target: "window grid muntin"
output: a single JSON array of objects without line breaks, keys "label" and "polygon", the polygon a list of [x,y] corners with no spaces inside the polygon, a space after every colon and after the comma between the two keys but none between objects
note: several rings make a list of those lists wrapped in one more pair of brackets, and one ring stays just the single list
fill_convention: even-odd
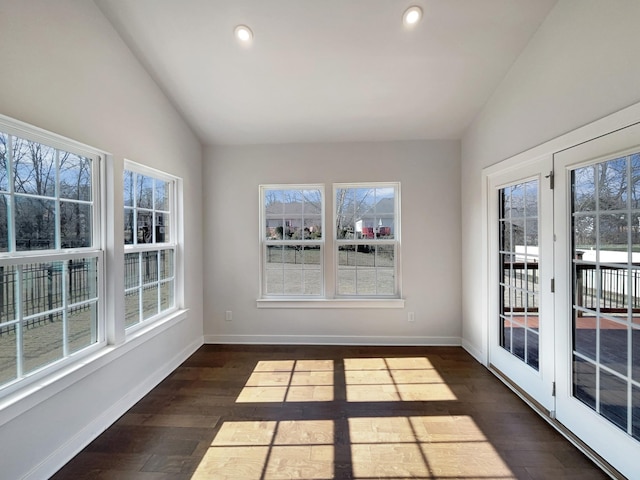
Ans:
[{"label": "window grid muntin", "polygon": [[[310,185],[261,185],[259,189],[260,201],[260,235],[262,247],[261,252],[261,288],[263,297],[277,297],[317,298],[324,296],[324,287],[325,203],[324,185],[308,184]],[[285,248],[294,248],[294,265],[300,265],[300,280],[297,292],[287,288],[286,278],[287,266],[285,258]],[[275,199],[280,192],[284,200],[286,191],[294,198],[304,200],[292,202],[273,202],[282,204],[282,212],[267,212],[268,204],[266,197],[272,191]],[[314,232],[305,233],[305,219],[317,219],[320,223],[320,234],[314,238],[306,238]],[[271,248],[282,247],[282,267],[270,266]],[[282,281],[281,288],[276,291],[271,289],[273,283],[269,281],[270,276],[277,271],[282,272]],[[299,224],[300,238],[284,238],[288,235],[287,230],[292,227],[291,220],[300,220]],[[312,272],[319,273],[319,279],[313,282],[318,284],[317,293],[310,293],[312,285],[305,281]],[[318,249],[318,263],[305,263],[306,253],[310,249]],[[312,206],[313,202],[307,200],[303,192],[313,192],[317,194],[320,205]],[[281,220],[282,233],[278,236],[277,227],[268,226],[268,220]],[[286,211],[286,205],[292,204],[297,207],[300,203],[300,213]],[[298,251],[303,252],[302,263],[298,263],[296,255]]]},{"label": "window grid muntin", "polygon": [[[335,229],[334,236],[335,294],[337,298],[398,298],[400,294],[399,271],[400,229],[400,184],[395,182],[370,182],[366,183],[341,183],[333,185],[333,198],[335,203],[333,213]],[[342,286],[340,280],[341,270],[344,276],[345,269],[340,268],[340,252],[343,247],[353,247],[356,253],[361,246],[365,248],[370,245],[375,246],[375,258],[378,254],[378,246],[388,245],[393,247],[394,256],[393,275],[394,286],[393,293],[377,293],[378,285],[378,267],[374,267],[376,279],[376,293],[358,293],[358,287],[357,264],[355,276],[355,293],[344,294],[339,292],[346,290]],[[393,219],[391,227],[392,239],[386,235],[381,238],[378,234],[377,228],[373,226],[373,237],[365,236],[357,237],[356,217],[358,213],[355,203],[358,190],[374,190],[374,218],[380,221],[384,217]],[[340,238],[340,229],[338,223],[341,217],[346,216],[338,203],[338,191],[354,191],[353,195],[354,203],[353,219],[354,225],[353,238]],[[376,208],[380,201],[390,197],[384,196],[376,202],[377,190],[393,190],[393,213],[387,214],[379,213]],[[363,211],[363,216],[370,211],[371,207]],[[379,268],[390,268],[385,266]]]},{"label": "window grid muntin", "polygon": [[[640,386],[640,378],[635,378],[634,372],[638,367],[634,362],[634,339],[640,331],[640,324],[634,316],[640,309],[638,290],[639,262],[634,262],[633,255],[640,244],[637,237],[639,228],[631,220],[640,216],[640,207],[638,195],[640,188],[637,180],[631,184],[640,171],[640,153],[634,152],[629,154],[601,160],[595,163],[578,166],[570,171],[571,193],[571,223],[572,273],[572,353],[573,357],[572,382],[572,395],[635,439],[640,441],[640,430],[636,412],[640,407],[634,395]],[[626,375],[603,363],[601,347],[603,331],[601,325],[606,322],[626,327]],[[625,248],[626,259],[617,263],[603,257],[603,252],[607,251],[607,257],[612,253],[604,249],[601,216],[610,217],[614,215],[624,216],[626,229]],[[608,404],[603,406],[602,375],[618,380],[626,385],[626,425],[621,425],[607,415]],[[604,305],[606,288],[603,273],[607,271],[626,271],[624,281],[626,285],[626,307],[608,312],[610,308]],[[625,161],[622,202],[617,202],[612,209],[611,202],[601,190],[601,186],[606,186],[611,177],[604,175],[609,165],[618,164]],[[576,349],[580,318],[593,318],[595,327],[595,359]],[[579,360],[592,368],[594,379],[593,406],[585,396],[580,397],[583,385],[576,383],[581,377],[578,367]],[[577,222],[590,216],[593,220],[589,228],[593,229],[594,237],[591,242],[580,248],[576,240]],[[586,173],[592,181],[591,192],[593,199],[585,205],[581,198],[580,210],[576,210],[577,201],[576,194],[585,192],[584,185],[576,184],[578,175]],[[589,270],[596,274],[593,281],[595,301],[587,307],[575,302],[584,300],[584,273]],[[595,253],[594,258],[583,259],[590,246]],[[579,283],[578,269],[583,271]]]}]

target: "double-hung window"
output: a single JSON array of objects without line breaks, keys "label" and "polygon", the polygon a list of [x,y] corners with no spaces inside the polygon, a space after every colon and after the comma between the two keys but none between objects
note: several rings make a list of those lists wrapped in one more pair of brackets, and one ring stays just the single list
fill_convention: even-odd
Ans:
[{"label": "double-hung window", "polygon": [[176,179],[169,175],[137,165],[131,162],[126,162],[123,181],[124,187],[125,298],[125,327],[130,328],[175,308],[175,290],[176,286],[175,267],[177,252],[175,206]]},{"label": "double-hung window", "polygon": [[397,297],[399,293],[398,270],[399,232],[399,184],[395,183],[383,184],[378,183],[362,184],[334,184],[335,209],[336,275],[336,297]]},{"label": "double-hung window", "polygon": [[[304,297],[330,299],[395,299],[400,297],[399,260],[400,241],[399,237],[400,183],[333,184],[333,215],[325,212],[324,185],[268,185],[260,187],[261,283],[262,298],[267,300],[276,299],[299,299]],[[325,217],[332,227],[329,238],[325,238]],[[327,278],[324,271],[335,273]],[[325,248],[333,254],[324,255]]]},{"label": "double-hung window", "polygon": [[99,163],[98,152],[86,150],[80,145],[7,120],[0,123],[0,388],[10,389],[22,380],[42,376],[53,366],[62,364],[69,358],[104,343],[104,319],[102,313],[103,254],[101,249]]},{"label": "double-hung window", "polygon": [[320,185],[305,185],[301,186],[260,186],[261,214],[262,276],[262,296],[318,297],[324,294],[324,277],[323,273],[324,251],[324,187]]}]

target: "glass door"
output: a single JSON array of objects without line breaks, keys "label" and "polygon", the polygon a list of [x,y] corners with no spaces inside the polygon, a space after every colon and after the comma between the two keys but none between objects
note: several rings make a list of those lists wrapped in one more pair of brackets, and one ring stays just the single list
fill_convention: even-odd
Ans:
[{"label": "glass door", "polygon": [[553,394],[554,366],[553,329],[553,313],[551,293],[551,274],[553,266],[552,223],[550,218],[552,199],[550,184],[551,157],[537,161],[531,166],[489,177],[490,257],[492,272],[490,295],[490,341],[489,358],[491,366],[515,384],[533,400],[549,412],[554,411]]},{"label": "glass door", "polygon": [[606,460],[630,478],[639,473],[637,456],[640,451],[640,127],[633,126],[564,151],[554,155],[557,179],[555,215],[557,274],[556,332],[557,344],[557,418]]}]

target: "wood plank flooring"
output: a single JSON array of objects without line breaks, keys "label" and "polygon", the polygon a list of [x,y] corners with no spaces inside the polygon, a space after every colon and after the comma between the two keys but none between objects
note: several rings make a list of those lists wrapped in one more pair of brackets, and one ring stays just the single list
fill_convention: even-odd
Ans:
[{"label": "wood plank flooring", "polygon": [[54,480],[102,479],[178,480],[195,479],[237,480],[322,479],[394,480],[411,479],[600,479],[609,478],[460,347],[221,346],[205,345],[54,476]]}]

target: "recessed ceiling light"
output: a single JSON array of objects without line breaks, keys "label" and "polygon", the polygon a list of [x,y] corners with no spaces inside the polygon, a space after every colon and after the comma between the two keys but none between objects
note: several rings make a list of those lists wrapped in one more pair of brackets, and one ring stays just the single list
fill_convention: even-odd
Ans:
[{"label": "recessed ceiling light", "polygon": [[403,17],[403,22],[406,26],[410,27],[415,25],[421,20],[422,16],[422,9],[418,6],[411,6],[404,12]]},{"label": "recessed ceiling light", "polygon": [[235,27],[234,32],[235,35],[238,40],[243,43],[246,44],[250,43],[253,37],[253,33],[249,27],[245,25],[239,25]]}]

